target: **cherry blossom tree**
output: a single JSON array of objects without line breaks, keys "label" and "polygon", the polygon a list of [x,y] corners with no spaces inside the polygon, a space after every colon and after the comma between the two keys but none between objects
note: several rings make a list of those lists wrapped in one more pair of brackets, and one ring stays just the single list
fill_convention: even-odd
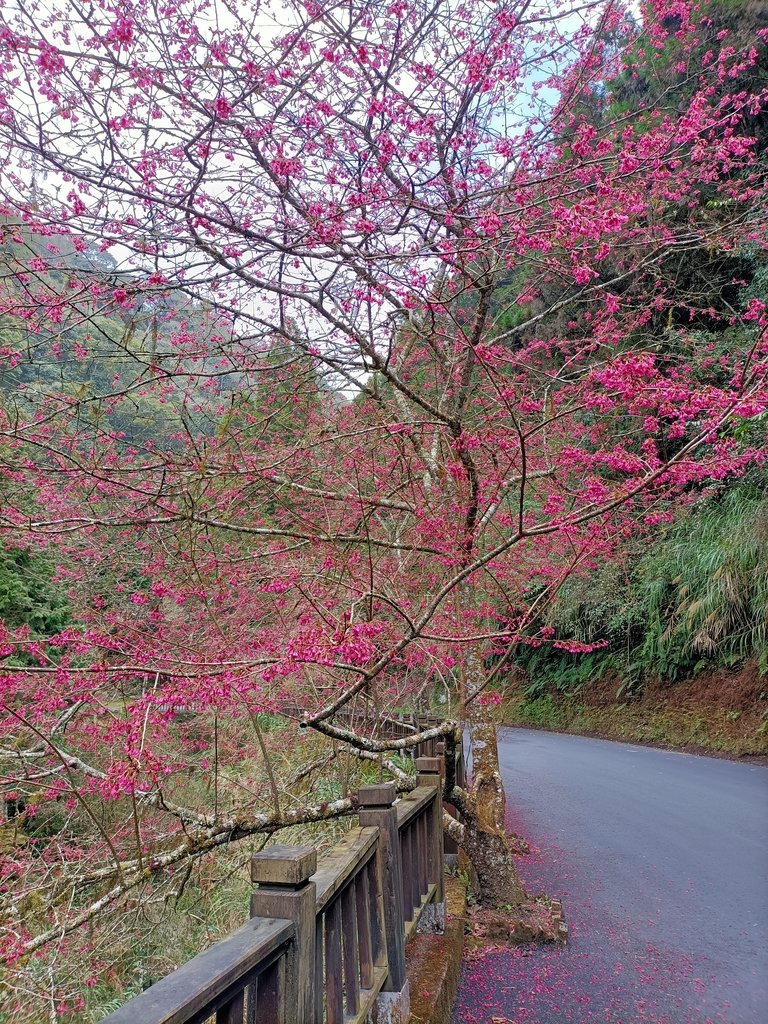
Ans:
[{"label": "cherry blossom tree", "polygon": [[[620,538],[663,522],[707,481],[741,473],[765,455],[757,424],[768,403],[766,304],[731,274],[729,301],[679,283],[681,264],[706,260],[765,250],[765,167],[754,138],[767,93],[748,84],[766,33],[712,32],[708,10],[681,0],[647,3],[638,25],[618,3],[449,0],[122,3],[102,6],[69,2],[12,5],[0,30],[0,133],[8,150],[2,166],[2,527],[9,543],[47,553],[74,609],[70,626],[45,636],[5,627],[3,783],[36,813],[55,803],[81,822],[34,852],[16,845],[3,871],[8,959],[40,950],[180,865],[242,838],[352,812],[352,799],[292,802],[270,773],[219,803],[218,773],[246,757],[229,722],[258,750],[263,714],[281,716],[324,771],[342,749],[406,780],[381,723],[393,710],[426,707],[437,692],[448,718],[423,734],[449,738],[467,726],[474,756],[471,787],[448,787],[462,818],[447,825],[475,864],[482,901],[500,906],[524,901],[504,827],[504,794],[496,751],[494,703],[518,644],[550,642],[529,624],[566,578],[610,557]],[[609,91],[621,75],[625,83],[655,77],[658,87],[623,109]],[[45,907],[30,924],[15,895],[25,875],[45,893]],[[208,805],[185,801],[183,781],[192,770],[215,779]],[[179,710],[217,723],[215,740],[179,727]],[[738,331],[739,344],[717,348],[701,326]]]}]

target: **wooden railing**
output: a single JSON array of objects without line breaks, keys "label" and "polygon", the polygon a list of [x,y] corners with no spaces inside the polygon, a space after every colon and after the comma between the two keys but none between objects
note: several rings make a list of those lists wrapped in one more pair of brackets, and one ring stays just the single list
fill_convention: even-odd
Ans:
[{"label": "wooden railing", "polygon": [[445,763],[443,750],[438,756],[417,757],[417,788],[399,800],[393,782],[362,787],[358,792],[359,827],[351,830],[318,864],[316,850],[305,846],[271,846],[252,857],[251,878],[257,886],[251,898],[251,921],[106,1017],[102,1024],[240,1024],[363,1024],[377,1001],[388,1019],[407,1020],[409,998],[406,971],[406,941],[418,929],[440,931],[444,922],[442,792]]}]

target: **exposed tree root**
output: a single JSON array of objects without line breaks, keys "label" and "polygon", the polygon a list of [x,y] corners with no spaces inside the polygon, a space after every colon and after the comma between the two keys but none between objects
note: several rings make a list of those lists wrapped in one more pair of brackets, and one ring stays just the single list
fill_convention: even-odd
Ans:
[{"label": "exposed tree root", "polygon": [[477,952],[489,946],[503,944],[515,946],[529,944],[566,943],[568,930],[563,918],[561,901],[538,896],[507,910],[500,908],[494,909],[478,906],[468,908],[466,923],[470,931],[469,946]]}]

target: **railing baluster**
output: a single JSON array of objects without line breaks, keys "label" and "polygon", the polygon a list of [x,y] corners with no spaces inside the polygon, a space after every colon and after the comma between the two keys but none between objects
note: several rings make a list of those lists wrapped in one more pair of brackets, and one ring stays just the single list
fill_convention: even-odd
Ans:
[{"label": "railing baluster", "polygon": [[416,857],[418,869],[416,873],[415,896],[415,905],[417,910],[419,909],[422,897],[426,891],[423,849],[423,838],[425,819],[425,814],[423,811],[415,824],[414,832],[415,832],[414,840],[416,851]]},{"label": "railing baluster", "polygon": [[384,932],[384,921],[380,904],[382,897],[380,889],[377,867],[377,859],[372,857],[365,869],[368,895],[369,917],[371,928],[371,944],[373,961],[377,965],[386,958],[386,938]]},{"label": "railing baluster", "polygon": [[245,992],[243,991],[236,995],[223,1006],[219,1008],[216,1014],[216,1024],[243,1024],[245,1005]]},{"label": "railing baluster", "polygon": [[359,1009],[360,976],[359,971],[358,930],[354,880],[352,880],[344,889],[340,898],[342,903],[344,980],[346,995],[346,1010],[349,1015],[356,1015]]},{"label": "railing baluster", "polygon": [[355,890],[355,896],[359,949],[360,977],[362,989],[370,989],[373,985],[373,969],[374,965],[371,936],[370,903],[368,889],[368,873],[365,867],[357,875],[352,883]]},{"label": "railing baluster", "polygon": [[325,975],[326,997],[326,1024],[342,1024],[344,1015],[342,973],[342,930],[341,907],[340,900],[335,898],[325,913]]},{"label": "railing baluster", "polygon": [[402,852],[402,923],[407,924],[413,918],[414,896],[413,884],[414,878],[414,871],[413,848],[411,842],[411,827],[407,824],[400,833],[400,845]]},{"label": "railing baluster", "polygon": [[420,898],[424,896],[428,891],[429,883],[429,872],[427,838],[427,832],[429,811],[419,817],[417,838],[418,844],[419,880]]},{"label": "railing baluster", "polygon": [[246,1024],[256,1024],[257,989],[259,980],[255,978],[248,983],[247,991]]},{"label": "railing baluster", "polygon": [[315,924],[315,961],[314,984],[314,1019],[313,1024],[323,1024],[325,1008],[324,977],[325,962],[324,949],[324,915],[318,913]]},{"label": "railing baluster", "polygon": [[408,839],[410,843],[411,855],[411,901],[412,911],[408,918],[413,919],[415,912],[420,904],[420,891],[418,856],[418,845],[417,841],[418,831],[418,820],[412,821],[408,829]]},{"label": "railing baluster", "polygon": [[281,957],[259,976],[257,987],[256,1012],[258,1024],[294,1024],[286,1019],[282,995],[284,987],[285,967],[285,958]]}]

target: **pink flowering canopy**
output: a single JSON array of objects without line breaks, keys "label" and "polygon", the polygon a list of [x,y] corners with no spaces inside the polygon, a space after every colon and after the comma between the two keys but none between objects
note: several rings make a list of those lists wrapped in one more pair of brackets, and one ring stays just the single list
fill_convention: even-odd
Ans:
[{"label": "pink flowering canopy", "polygon": [[[342,706],[393,711],[441,685],[461,717],[495,698],[485,680],[455,693],[468,650],[504,657],[518,643],[551,642],[529,628],[538,605],[553,598],[563,580],[613,556],[621,539],[669,520],[674,504],[765,459],[763,439],[753,429],[768,405],[768,314],[760,297],[718,306],[697,287],[681,293],[680,267],[766,249],[765,174],[753,127],[766,108],[766,93],[746,84],[766,42],[760,30],[747,44],[720,31],[702,56],[708,15],[696,4],[652,0],[636,25],[622,5],[472,1],[122,3],[26,3],[8,11],[0,30],[1,235],[0,305],[2,525],[5,542],[44,554],[72,607],[68,626],[39,636],[26,625],[2,625],[0,691],[5,785],[76,810],[100,802],[128,808],[111,827],[12,852],[2,870],[6,891],[24,874],[49,890],[61,864],[81,886],[72,908],[52,904],[35,926],[11,916],[3,942],[11,961],[70,927],[118,861],[129,880],[195,827],[212,848],[227,840],[214,810],[173,804],[183,772],[208,770],[208,753],[175,725],[179,709],[243,720],[265,712],[323,727]],[[651,78],[663,57],[670,84],[638,97],[630,115],[607,98],[608,82]]]}]

